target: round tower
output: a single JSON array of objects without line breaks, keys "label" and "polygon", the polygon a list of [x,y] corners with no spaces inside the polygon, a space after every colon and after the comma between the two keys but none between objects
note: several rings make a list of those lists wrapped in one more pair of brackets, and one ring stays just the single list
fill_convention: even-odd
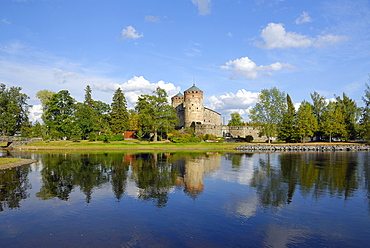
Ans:
[{"label": "round tower", "polygon": [[184,102],[184,96],[180,91],[179,93],[171,98],[172,107],[176,108],[181,104]]},{"label": "round tower", "polygon": [[196,124],[203,124],[204,120],[204,114],[203,95],[203,91],[202,91],[194,85],[192,87],[185,91],[184,92],[184,99],[185,121],[185,126],[187,127],[192,126]]}]

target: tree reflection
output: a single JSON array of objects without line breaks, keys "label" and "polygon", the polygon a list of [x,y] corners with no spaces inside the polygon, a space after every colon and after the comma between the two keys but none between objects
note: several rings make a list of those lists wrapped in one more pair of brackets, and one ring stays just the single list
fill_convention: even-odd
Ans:
[{"label": "tree reflection", "polygon": [[20,208],[20,201],[29,197],[29,193],[26,191],[32,187],[29,183],[28,176],[31,167],[27,165],[5,170],[0,170],[0,211],[4,211],[5,208],[11,209],[15,209]]},{"label": "tree reflection", "polygon": [[359,176],[357,172],[358,162],[357,153],[326,152],[324,153],[307,152],[309,153],[285,153],[275,154],[278,158],[278,164],[274,166],[271,165],[270,158],[271,154],[267,154],[260,160],[259,165],[255,170],[251,183],[251,186],[255,187],[259,196],[261,203],[266,207],[271,207],[275,208],[284,205],[293,201],[294,192],[299,188],[301,195],[306,197],[311,196],[318,199],[328,194],[333,197],[342,197],[346,200],[351,197],[358,188]]}]

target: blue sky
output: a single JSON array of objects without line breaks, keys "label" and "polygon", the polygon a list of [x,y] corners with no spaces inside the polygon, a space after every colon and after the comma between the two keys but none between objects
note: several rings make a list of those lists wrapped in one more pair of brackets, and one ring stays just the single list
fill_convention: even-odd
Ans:
[{"label": "blue sky", "polygon": [[310,93],[317,92],[329,99],[344,92],[360,104],[370,72],[370,1],[364,0],[179,0],[88,0],[0,0],[0,83],[23,87],[23,92],[31,97],[30,104],[34,105],[31,116],[33,120],[41,115],[40,103],[35,97],[36,92],[45,89],[57,92],[66,88],[77,101],[83,101],[86,85],[92,86],[94,99],[110,103],[115,90],[120,86],[126,96],[129,107],[133,107],[139,95],[149,94],[158,86],[164,88],[172,96],[191,87],[193,83],[204,92],[205,105],[221,114],[227,120],[232,112],[238,112],[247,120],[248,110],[256,103],[259,91],[275,87],[290,95],[295,103],[310,99]]}]

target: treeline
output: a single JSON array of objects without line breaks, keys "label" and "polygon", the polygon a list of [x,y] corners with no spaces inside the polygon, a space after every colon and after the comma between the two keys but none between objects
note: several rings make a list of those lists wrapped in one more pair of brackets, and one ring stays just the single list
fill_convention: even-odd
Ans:
[{"label": "treeline", "polygon": [[140,95],[134,109],[128,109],[126,99],[124,94],[120,88],[115,91],[113,95],[111,104],[104,103],[93,99],[91,87],[88,84],[85,89],[85,93],[84,102],[77,102],[70,94],[68,90],[62,90],[56,93],[48,90],[40,90],[36,95],[41,102],[43,111],[41,119],[43,123],[37,122],[32,125],[28,119],[29,107],[27,103],[28,96],[21,92],[21,87],[11,87],[7,90],[6,85],[0,84],[0,109],[1,113],[0,130],[0,135],[14,135],[18,134],[27,137],[41,137],[45,140],[58,140],[62,139],[83,140],[94,140],[101,139],[105,141],[123,139],[122,133],[127,130],[139,130],[137,137],[142,138],[151,134],[153,140],[157,140],[158,133],[169,133],[178,122],[174,108],[167,102],[167,94],[165,90],[158,87],[151,95]]},{"label": "treeline", "polygon": [[280,91],[276,87],[269,89],[265,89],[261,91],[258,101],[255,106],[251,109],[250,114],[251,125],[258,126],[261,128],[261,135],[267,136],[269,142],[274,137],[289,143],[296,142],[303,142],[308,139],[317,141],[324,140],[329,141],[336,140],[340,140],[344,141],[362,139],[370,140],[370,87],[366,84],[365,95],[363,99],[365,107],[358,107],[355,101],[349,98],[344,92],[342,96],[335,96],[335,101],[329,101],[316,92],[310,94],[311,98],[311,103],[305,100],[301,102],[297,111],[290,96],[290,95]]}]

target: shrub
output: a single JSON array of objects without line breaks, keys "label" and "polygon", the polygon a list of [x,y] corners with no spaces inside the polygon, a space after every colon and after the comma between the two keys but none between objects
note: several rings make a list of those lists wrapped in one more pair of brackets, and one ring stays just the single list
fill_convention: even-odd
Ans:
[{"label": "shrub", "polygon": [[247,143],[248,142],[252,142],[254,138],[252,137],[254,136],[248,135],[247,135],[245,139]]},{"label": "shrub", "polygon": [[96,141],[97,137],[95,133],[96,132],[91,132],[89,135],[89,141]]}]

